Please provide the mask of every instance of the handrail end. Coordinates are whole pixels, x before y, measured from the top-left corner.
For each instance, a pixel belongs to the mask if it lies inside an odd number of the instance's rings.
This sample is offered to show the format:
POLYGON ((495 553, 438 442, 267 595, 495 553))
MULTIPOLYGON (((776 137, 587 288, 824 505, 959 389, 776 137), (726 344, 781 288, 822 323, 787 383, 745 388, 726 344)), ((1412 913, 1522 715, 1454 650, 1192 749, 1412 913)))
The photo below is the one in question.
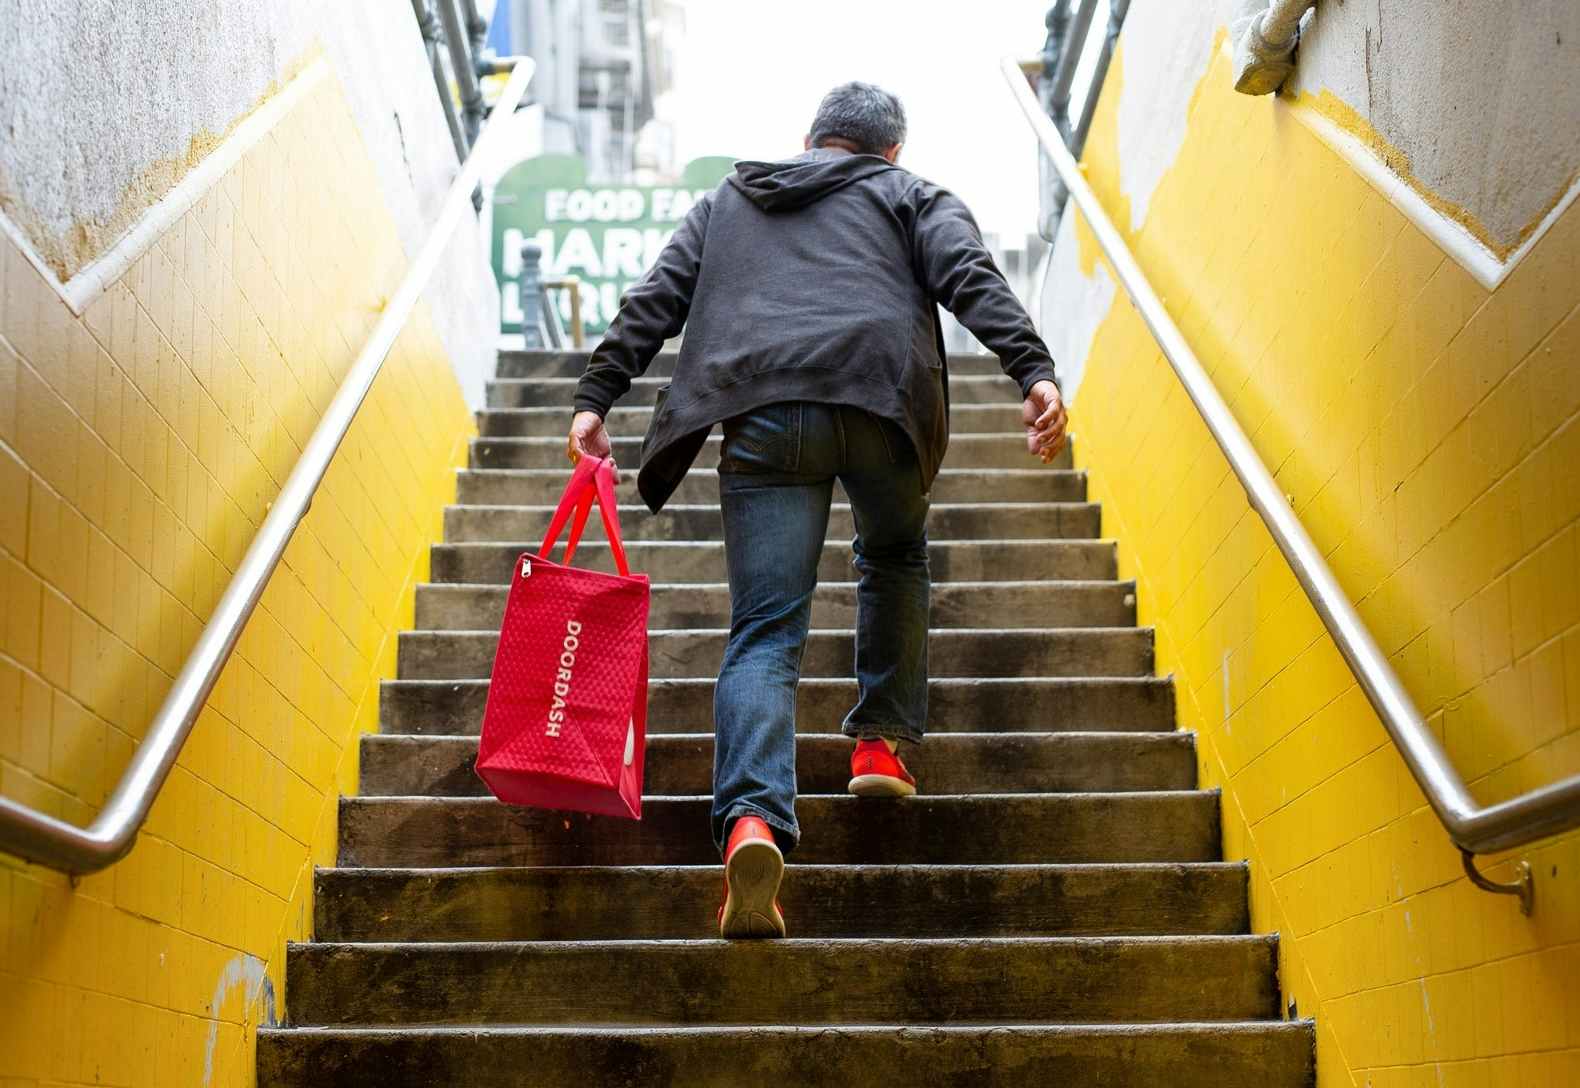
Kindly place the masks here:
POLYGON ((72 877, 80 877, 99 872, 118 862, 131 852, 136 840, 136 825, 105 826, 107 817, 104 813, 87 827, 77 826, 9 798, 0 797, 0 853, 6 853, 31 863, 61 871, 72 877))

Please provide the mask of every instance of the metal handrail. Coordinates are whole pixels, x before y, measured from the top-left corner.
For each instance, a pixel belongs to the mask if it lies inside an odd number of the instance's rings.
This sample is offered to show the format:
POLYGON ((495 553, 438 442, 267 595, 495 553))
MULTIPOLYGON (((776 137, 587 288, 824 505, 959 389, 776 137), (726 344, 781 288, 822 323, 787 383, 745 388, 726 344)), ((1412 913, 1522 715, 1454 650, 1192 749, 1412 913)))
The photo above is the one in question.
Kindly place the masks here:
POLYGON ((1524 913, 1531 913, 1534 883, 1528 863, 1519 862, 1517 880, 1507 884, 1492 882, 1475 869, 1473 856, 1519 846, 1580 826, 1580 774, 1483 807, 1472 796, 1275 481, 1147 279, 1124 240, 1104 210, 1050 118, 1042 110, 1019 63, 1006 57, 999 66, 1016 100, 1115 271, 1117 277, 1177 375, 1281 551, 1453 843, 1461 850, 1467 875, 1482 889, 1519 896, 1524 913))
POLYGON ((109 800, 92 823, 84 829, 7 798, 0 798, 0 850, 73 874, 95 873, 123 857, 129 850, 238 639, 397 338, 436 269, 463 214, 467 212, 484 163, 483 152, 503 134, 502 124, 521 101, 534 68, 531 60, 520 60, 495 106, 496 111, 451 185, 433 228, 314 431, 268 513, 109 800))

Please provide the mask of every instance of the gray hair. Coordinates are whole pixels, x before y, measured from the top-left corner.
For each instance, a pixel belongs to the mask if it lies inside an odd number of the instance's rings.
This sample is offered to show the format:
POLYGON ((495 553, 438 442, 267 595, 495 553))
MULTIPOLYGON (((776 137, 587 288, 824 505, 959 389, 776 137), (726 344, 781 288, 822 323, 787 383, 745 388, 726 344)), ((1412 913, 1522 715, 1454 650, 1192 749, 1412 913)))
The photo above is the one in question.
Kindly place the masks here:
POLYGON ((896 96, 872 84, 852 81, 834 88, 822 99, 810 131, 812 147, 821 147, 829 138, 841 138, 855 144, 860 153, 881 154, 890 147, 904 142, 908 130, 904 108, 896 96))

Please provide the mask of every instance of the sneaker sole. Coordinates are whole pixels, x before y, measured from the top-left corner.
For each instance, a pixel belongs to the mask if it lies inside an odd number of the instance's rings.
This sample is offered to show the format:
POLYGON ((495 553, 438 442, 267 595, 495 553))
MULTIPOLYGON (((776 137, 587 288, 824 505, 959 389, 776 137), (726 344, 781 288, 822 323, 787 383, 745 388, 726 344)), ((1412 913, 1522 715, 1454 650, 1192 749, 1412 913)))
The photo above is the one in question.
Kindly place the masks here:
POLYGON ((784 937, 786 932, 784 920, 775 903, 784 870, 783 854, 774 843, 758 840, 742 843, 731 856, 726 869, 727 895, 720 924, 721 937, 727 939, 784 937))
POLYGON ((848 793, 860 797, 908 797, 916 794, 916 786, 894 776, 882 774, 857 775, 851 779, 848 786, 848 793))

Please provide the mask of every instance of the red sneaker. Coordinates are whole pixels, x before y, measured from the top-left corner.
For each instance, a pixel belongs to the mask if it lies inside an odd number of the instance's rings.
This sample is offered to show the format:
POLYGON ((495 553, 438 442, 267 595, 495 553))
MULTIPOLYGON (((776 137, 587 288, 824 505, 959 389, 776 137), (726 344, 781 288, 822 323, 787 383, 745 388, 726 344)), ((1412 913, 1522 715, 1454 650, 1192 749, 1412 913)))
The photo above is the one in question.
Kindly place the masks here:
POLYGON ((784 870, 783 857, 766 822, 754 815, 737 818, 732 828, 725 854, 724 897, 718 911, 719 934, 725 939, 740 938, 784 937, 786 932, 785 920, 777 899, 777 893, 784 870))
POLYGON ((896 754, 889 751, 887 744, 883 739, 858 740, 851 759, 852 777, 848 786, 849 793, 861 797, 906 797, 916 794, 916 781, 896 754))

